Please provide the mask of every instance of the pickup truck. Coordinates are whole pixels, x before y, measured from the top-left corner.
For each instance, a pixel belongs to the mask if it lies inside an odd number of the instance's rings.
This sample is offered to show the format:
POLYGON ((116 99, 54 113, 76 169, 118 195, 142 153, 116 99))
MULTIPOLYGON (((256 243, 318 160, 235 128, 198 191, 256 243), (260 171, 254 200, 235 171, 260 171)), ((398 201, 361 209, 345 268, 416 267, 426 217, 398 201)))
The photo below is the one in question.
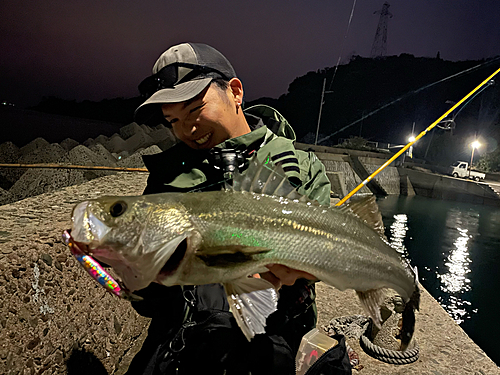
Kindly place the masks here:
POLYGON ((449 169, 449 174, 453 176, 453 177, 468 178, 473 179, 476 181, 484 180, 485 178, 485 173, 483 173, 471 170, 469 171, 470 168, 468 162, 460 161, 456 161, 449 169))

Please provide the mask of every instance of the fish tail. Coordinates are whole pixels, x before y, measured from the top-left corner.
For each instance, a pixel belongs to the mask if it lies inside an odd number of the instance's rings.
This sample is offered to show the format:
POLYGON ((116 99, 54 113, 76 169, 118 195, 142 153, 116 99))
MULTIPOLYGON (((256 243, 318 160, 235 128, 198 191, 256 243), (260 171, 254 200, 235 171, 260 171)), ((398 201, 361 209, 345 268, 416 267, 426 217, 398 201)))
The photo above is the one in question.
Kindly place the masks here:
POLYGON ((406 304, 405 308, 402 314, 402 326, 400 334, 401 336, 401 351, 406 350, 412 339, 414 333, 415 327, 415 309, 418 310, 420 305, 420 291, 418 285, 409 300, 406 304))

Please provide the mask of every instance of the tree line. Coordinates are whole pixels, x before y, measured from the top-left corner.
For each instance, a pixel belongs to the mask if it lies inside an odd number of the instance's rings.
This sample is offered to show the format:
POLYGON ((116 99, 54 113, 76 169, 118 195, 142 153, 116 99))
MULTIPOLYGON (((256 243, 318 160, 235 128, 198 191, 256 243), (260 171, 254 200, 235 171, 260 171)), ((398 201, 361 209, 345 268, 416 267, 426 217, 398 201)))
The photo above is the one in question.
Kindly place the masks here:
MULTIPOLYGON (((336 67, 330 67, 307 73, 291 82, 286 93, 277 98, 262 98, 246 103, 246 107, 255 104, 267 104, 277 109, 293 126, 299 141, 313 144, 318 123, 323 84, 326 83, 318 139, 323 140, 322 145, 332 146, 352 137, 359 137, 369 141, 405 144, 413 129, 416 136, 500 66, 500 58, 460 61, 447 61, 440 58, 416 57, 409 54, 402 55, 375 59, 353 56, 348 63, 336 67)), ((482 167, 491 170, 499 170, 500 152, 497 147, 500 140, 500 86, 493 83, 450 115, 449 120, 420 140, 414 147, 414 155, 436 164, 446 165, 456 160, 466 160, 470 155, 470 142, 477 137, 485 146, 476 152, 483 157, 482 167), (488 162, 483 160, 488 153, 488 162), (499 158, 491 157, 497 153, 499 158)), ((88 101, 78 102, 49 97, 42 100, 34 109, 39 111, 101 120, 125 124, 133 121, 133 112, 141 102, 140 98, 120 98, 94 102, 88 101)))

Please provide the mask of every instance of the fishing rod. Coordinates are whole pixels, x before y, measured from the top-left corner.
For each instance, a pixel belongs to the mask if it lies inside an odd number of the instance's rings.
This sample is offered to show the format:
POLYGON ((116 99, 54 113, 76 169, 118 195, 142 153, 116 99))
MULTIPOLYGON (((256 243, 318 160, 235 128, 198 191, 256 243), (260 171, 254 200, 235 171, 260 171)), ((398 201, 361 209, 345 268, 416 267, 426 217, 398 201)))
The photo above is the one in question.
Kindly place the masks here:
POLYGON ((119 167, 97 166, 84 166, 78 165, 56 164, 28 164, 16 163, 12 164, 0 163, 0 168, 26 168, 61 169, 70 169, 93 170, 113 171, 128 172, 135 172, 150 173, 146 168, 135 168, 119 167))
POLYGON ((424 136, 445 118, 463 103, 470 97, 487 84, 500 72, 500 68, 499 68, 475 88, 454 105, 435 121, 428 127, 417 136, 416 136, 414 140, 410 142, 394 155, 362 182, 354 189, 337 203, 336 202, 336 206, 340 206, 351 197, 364 186, 369 182, 380 172, 386 167, 390 164, 402 154, 417 141, 424 136))
POLYGON ((484 66, 490 65, 500 60, 500 56, 493 59, 480 64, 457 73, 421 87, 420 88, 409 92, 387 103, 365 115, 351 123, 339 129, 327 136, 321 139, 317 140, 317 144, 320 144, 326 141, 335 135, 342 132, 347 129, 361 122, 367 118, 372 116, 381 111, 409 97, 422 91, 446 81, 456 78, 462 75, 470 73, 484 66))

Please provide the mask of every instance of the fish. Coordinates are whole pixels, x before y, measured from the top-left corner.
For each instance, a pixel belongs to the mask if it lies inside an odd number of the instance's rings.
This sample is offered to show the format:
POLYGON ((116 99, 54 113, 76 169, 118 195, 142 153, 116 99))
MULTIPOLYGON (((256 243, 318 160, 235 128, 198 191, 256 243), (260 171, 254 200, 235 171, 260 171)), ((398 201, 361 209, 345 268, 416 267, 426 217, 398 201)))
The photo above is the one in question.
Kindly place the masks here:
POLYGON ((380 308, 387 288, 395 290, 406 303, 402 316, 401 350, 405 350, 411 341, 415 327, 415 310, 419 310, 420 294, 417 271, 385 239, 381 217, 374 197, 356 201, 342 207, 326 207, 308 198, 289 182, 282 167, 271 162, 269 157, 260 159, 256 156, 250 160, 248 169, 242 173, 236 172, 231 185, 226 185, 225 190, 184 193, 166 193, 138 196, 106 196, 78 203, 72 210, 71 240, 86 254, 112 267, 128 291, 139 290, 154 282, 169 286, 221 283, 224 287, 231 310, 244 335, 250 340, 257 334, 265 332, 266 318, 276 310, 279 296, 273 285, 264 279, 251 276, 268 270, 265 265, 277 264, 303 271, 340 290, 353 289, 357 292, 361 303, 376 325, 381 326, 380 308))

